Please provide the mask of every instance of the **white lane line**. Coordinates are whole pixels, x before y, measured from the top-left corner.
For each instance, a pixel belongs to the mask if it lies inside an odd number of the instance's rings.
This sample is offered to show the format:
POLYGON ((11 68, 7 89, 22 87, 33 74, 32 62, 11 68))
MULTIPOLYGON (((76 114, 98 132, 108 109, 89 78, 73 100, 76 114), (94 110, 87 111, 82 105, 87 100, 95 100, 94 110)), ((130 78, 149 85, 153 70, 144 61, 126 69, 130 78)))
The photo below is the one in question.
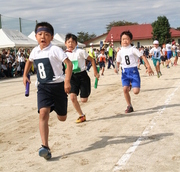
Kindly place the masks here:
POLYGON ((146 137, 147 135, 153 128, 156 124, 157 119, 158 119, 165 110, 167 106, 171 101, 173 97, 174 96, 176 91, 179 89, 180 85, 180 82, 175 90, 174 88, 174 90, 168 97, 165 101, 164 106, 164 107, 159 109, 156 116, 153 118, 149 124, 145 129, 142 134, 133 144, 123 155, 115 165, 114 170, 113 168, 113 172, 115 172, 119 170, 123 170, 123 168, 126 164, 139 145, 144 139, 145 135, 146 137))

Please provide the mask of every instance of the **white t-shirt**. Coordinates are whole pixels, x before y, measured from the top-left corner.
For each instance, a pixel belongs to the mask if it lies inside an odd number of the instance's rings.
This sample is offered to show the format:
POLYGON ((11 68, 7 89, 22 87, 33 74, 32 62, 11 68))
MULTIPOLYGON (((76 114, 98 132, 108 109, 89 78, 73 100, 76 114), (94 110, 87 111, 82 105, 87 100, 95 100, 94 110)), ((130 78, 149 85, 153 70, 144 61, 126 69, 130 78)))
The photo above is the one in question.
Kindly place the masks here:
POLYGON ((142 57, 144 53, 144 50, 142 49, 140 51, 142 57))
POLYGON ((42 83, 58 83, 63 82, 65 77, 63 73, 63 67, 62 63, 67 57, 67 56, 61 48, 51 44, 50 42, 49 46, 41 50, 39 46, 36 46, 32 51, 29 57, 29 59, 32 63, 34 60, 34 62, 37 67, 37 77, 39 82, 42 83))
POLYGON ((171 51, 172 46, 170 46, 172 45, 168 43, 167 45, 166 43, 166 51, 171 51))
POLYGON ((139 58, 142 56, 140 52, 137 48, 133 47, 130 45, 127 47, 122 47, 117 54, 117 58, 116 61, 121 63, 122 68, 126 68, 137 67, 139 58))
POLYGON ((177 46, 175 45, 173 45, 172 48, 173 51, 176 52, 177 52, 177 46))
POLYGON ((162 55, 165 56, 165 54, 166 48, 163 48, 162 51, 162 55))
POLYGON ((177 48, 177 52, 180 52, 179 47, 178 45, 177 48))
POLYGON ((99 55, 98 56, 98 61, 101 62, 105 59, 106 59, 106 55, 104 54, 105 55, 101 54, 99 55))
POLYGON ((87 54, 86 51, 82 49, 75 49, 71 52, 66 52, 66 54, 70 60, 73 64, 73 70, 75 70, 74 67, 75 67, 74 63, 77 62, 78 64, 78 68, 79 66, 80 70, 79 72, 81 72, 85 70, 86 70, 86 64, 85 66, 86 61, 85 61, 89 55, 88 56, 88 52, 87 54))
POLYGON ((150 51, 150 55, 151 53, 154 59, 160 59, 161 55, 161 48, 159 47, 155 48, 157 47, 153 47, 150 51))
POLYGON ((25 62, 25 57, 20 55, 19 57, 18 55, 18 62, 25 62))

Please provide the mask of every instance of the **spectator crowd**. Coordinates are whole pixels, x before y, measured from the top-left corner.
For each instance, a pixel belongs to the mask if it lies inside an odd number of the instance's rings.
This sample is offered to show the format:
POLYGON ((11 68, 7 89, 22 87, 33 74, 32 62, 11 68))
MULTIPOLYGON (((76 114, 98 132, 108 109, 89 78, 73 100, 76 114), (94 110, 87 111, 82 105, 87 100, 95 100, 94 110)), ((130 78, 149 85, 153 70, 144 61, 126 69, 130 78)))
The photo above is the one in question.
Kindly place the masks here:
MULTIPOLYGON (((24 71, 25 64, 27 60, 29 57, 30 53, 30 49, 27 49, 19 48, 17 52, 15 54, 15 51, 11 49, 2 49, 1 53, 0 54, 0 79, 5 78, 10 78, 22 76, 24 71)), ((35 72, 34 65, 31 70, 31 74, 34 74, 35 72)))

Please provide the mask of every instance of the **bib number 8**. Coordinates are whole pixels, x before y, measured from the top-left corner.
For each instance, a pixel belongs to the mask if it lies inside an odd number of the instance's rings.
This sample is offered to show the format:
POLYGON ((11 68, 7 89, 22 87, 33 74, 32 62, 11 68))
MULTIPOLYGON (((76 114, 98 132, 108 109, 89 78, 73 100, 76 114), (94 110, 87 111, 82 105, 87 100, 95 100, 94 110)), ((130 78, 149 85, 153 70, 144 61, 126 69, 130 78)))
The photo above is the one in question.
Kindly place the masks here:
POLYGON ((44 64, 43 63, 39 63, 38 65, 38 69, 39 73, 41 79, 45 79, 46 78, 46 74, 44 68, 44 64))
POLYGON ((130 65, 130 63, 129 56, 127 54, 125 57, 126 64, 129 65, 130 65))

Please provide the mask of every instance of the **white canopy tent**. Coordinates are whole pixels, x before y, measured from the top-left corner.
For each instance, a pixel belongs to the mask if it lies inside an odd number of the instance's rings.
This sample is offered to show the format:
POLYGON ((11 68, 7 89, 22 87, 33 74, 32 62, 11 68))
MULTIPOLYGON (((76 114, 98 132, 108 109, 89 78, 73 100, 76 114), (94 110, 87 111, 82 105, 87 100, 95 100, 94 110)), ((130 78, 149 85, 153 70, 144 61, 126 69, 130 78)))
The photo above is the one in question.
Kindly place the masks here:
MULTIPOLYGON (((63 43, 65 43, 65 35, 64 34, 60 34, 56 33, 54 36, 55 39, 62 42, 63 43)), ((86 45, 79 42, 78 43, 78 47, 84 48, 86 45)))
MULTIPOLYGON (((65 47, 65 44, 62 42, 55 39, 54 39, 50 42, 54 45, 56 45, 61 47, 65 47)), ((35 33, 33 30, 30 35, 28 35, 29 38, 37 42, 36 38, 35 37, 35 33)))
POLYGON ((13 30, 2 28, 4 29, 0 29, 0 48, 4 48, 21 47, 33 47, 37 46, 37 42, 31 39, 17 30, 13 30))

